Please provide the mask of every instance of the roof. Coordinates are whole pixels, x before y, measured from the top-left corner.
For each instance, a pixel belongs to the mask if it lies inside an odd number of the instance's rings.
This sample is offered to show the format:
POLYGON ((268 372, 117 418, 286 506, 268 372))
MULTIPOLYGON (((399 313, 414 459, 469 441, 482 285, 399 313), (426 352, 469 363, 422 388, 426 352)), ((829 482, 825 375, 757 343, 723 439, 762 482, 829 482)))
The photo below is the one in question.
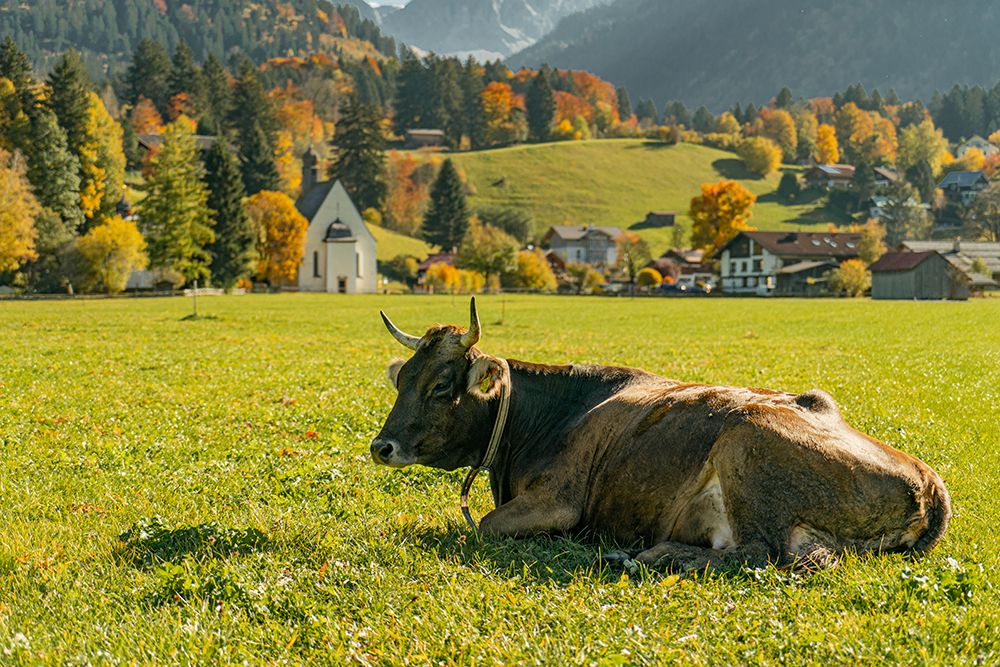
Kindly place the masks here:
POLYGON ((554 236, 566 241, 578 240, 583 238, 592 231, 596 231, 604 234, 613 240, 617 240, 625 234, 620 227, 606 226, 555 225, 549 229, 542 241, 546 242, 554 236))
POLYGON ((874 171, 876 175, 880 175, 887 180, 894 182, 898 181, 899 177, 898 173, 890 169, 882 167, 875 167, 874 171))
POLYGON ((869 267, 869 271, 873 272, 892 271, 901 271, 912 270, 918 266, 931 256, 939 254, 935 251, 929 251, 927 252, 902 252, 886 253, 869 267))
POLYGON ((835 269, 838 266, 836 262, 827 260, 828 261, 805 261, 781 268, 774 273, 779 274, 794 274, 809 270, 823 266, 828 266, 835 269))
POLYGON ((660 256, 678 262, 689 264, 699 265, 704 262, 704 250, 700 249, 684 248, 672 248, 660 256))
MULTIPOLYGON (((948 186, 956 185, 958 187, 969 187, 978 181, 981 177, 985 177, 985 172, 981 170, 975 171, 964 171, 952 172, 946 175, 943 180, 939 183, 938 187, 943 189, 948 186)), ((986 177, 987 182, 990 180, 986 177)))
MULTIPOLYGON (((153 149, 158 150, 163 142, 164 133, 148 133, 146 134, 137 134, 136 137, 138 143, 148 150, 153 149)), ((210 150, 216 138, 215 136, 201 135, 192 135, 196 142, 198 150, 204 152, 210 150)), ((231 144, 227 144, 230 151, 236 154, 237 148, 231 144)))
POLYGON ((352 234, 350 227, 337 218, 334 222, 330 224, 323 241, 355 241, 352 234))
POLYGON ((711 256, 717 258, 738 239, 744 236, 751 238, 773 255, 781 257, 827 257, 836 258, 840 261, 857 257, 862 233, 828 233, 771 231, 741 231, 711 256))
POLYGON ((666 215, 675 216, 679 214, 675 211, 652 211, 647 215, 664 216, 668 216, 666 215))
POLYGON ((454 267, 455 257, 455 253, 451 252, 444 252, 442 253, 436 253, 431 255, 418 265, 418 269, 426 271, 432 264, 443 263, 454 267))
POLYGON ((844 178, 849 179, 853 177, 855 169, 854 166, 842 164, 821 164, 814 167, 807 174, 812 173, 816 170, 823 172, 827 177, 836 178, 844 178))
POLYGON ((296 201, 296 207, 299 211, 310 223, 316 215, 328 196, 336 181, 330 180, 326 180, 315 184, 303 195, 296 201))
POLYGON ((438 136, 444 137, 444 131, 437 129, 407 129, 404 134, 411 135, 438 136))

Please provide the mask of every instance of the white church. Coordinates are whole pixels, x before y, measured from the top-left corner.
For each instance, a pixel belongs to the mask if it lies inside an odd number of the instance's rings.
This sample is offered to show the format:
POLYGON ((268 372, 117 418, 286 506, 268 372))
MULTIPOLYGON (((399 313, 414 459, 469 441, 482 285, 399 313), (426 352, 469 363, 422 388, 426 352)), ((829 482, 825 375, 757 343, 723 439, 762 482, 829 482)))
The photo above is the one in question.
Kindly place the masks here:
POLYGON ((377 289, 376 241, 340 181, 319 181, 319 157, 311 147, 303 157, 302 190, 295 207, 309 222, 305 243, 305 251, 296 284, 300 292, 355 293, 374 293, 377 289))

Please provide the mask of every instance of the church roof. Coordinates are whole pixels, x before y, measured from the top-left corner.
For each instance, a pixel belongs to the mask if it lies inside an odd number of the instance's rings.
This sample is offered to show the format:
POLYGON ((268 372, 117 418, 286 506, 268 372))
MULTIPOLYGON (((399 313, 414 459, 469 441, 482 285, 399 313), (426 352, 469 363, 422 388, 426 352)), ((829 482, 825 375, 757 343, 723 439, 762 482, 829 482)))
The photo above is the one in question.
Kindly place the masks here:
POLYGON ((311 222, 328 196, 336 181, 330 180, 314 184, 296 203, 296 207, 301 214, 310 222, 311 222))
POLYGON ((327 241, 354 241, 350 227, 337 218, 328 228, 324 240, 327 241))

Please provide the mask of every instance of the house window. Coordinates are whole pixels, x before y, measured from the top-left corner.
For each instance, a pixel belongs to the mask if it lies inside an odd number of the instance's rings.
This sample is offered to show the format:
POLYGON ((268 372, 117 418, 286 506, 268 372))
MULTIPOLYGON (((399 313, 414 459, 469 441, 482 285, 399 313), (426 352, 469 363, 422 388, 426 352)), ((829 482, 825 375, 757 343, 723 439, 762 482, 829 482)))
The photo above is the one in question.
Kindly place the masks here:
POLYGON ((750 239, 746 237, 742 237, 734 241, 730 251, 731 257, 741 258, 750 256, 750 239))
POLYGON ((748 269, 748 264, 745 260, 741 264, 741 272, 746 273, 748 269))
POLYGON ((737 271, 737 267, 736 262, 730 262, 730 275, 735 275, 737 271))
POLYGON ((758 243, 754 242, 752 245, 752 255, 757 256, 763 254, 763 248, 758 243))
POLYGON ((577 248, 576 253, 576 261, 578 262, 582 260, 582 249, 577 248))
POLYGON ((762 272, 762 260, 753 260, 753 272, 758 273, 762 272))
POLYGON ((757 281, 755 277, 751 277, 747 279, 747 283, 749 287, 755 287, 757 283, 757 281))
POLYGON ((313 277, 317 278, 321 277, 319 265, 319 252, 314 250, 313 259, 313 277))

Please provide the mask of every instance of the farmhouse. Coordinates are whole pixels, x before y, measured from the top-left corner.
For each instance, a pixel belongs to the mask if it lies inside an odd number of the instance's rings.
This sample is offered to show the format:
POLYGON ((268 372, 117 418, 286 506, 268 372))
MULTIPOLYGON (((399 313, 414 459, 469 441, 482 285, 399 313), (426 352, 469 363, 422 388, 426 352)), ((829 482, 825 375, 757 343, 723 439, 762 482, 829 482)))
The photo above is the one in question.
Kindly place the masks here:
POLYGON ((807 187, 814 187, 830 189, 839 188, 848 188, 854 175, 855 168, 851 165, 837 164, 825 164, 823 165, 817 165, 805 173, 804 177, 807 187))
POLYGON ((292 287, 307 292, 350 293, 374 293, 377 288, 376 242, 340 181, 319 181, 319 157, 311 147, 303 157, 302 193, 296 203, 296 208, 309 222, 305 243, 305 251, 297 278, 292 287))
POLYGON ((872 299, 968 299, 971 290, 997 286, 996 281, 989 277, 963 270, 940 253, 934 250, 919 252, 898 252, 886 254, 868 268, 872 275, 872 299))
POLYGON ((617 257, 617 241, 625 235, 620 227, 600 226, 557 225, 551 227, 540 243, 553 251, 566 263, 584 263, 598 266, 615 264, 617 257))
POLYGON ((981 259, 988 268, 989 277, 1000 281, 1000 243, 982 242, 970 242, 957 239, 952 242, 944 241, 922 241, 908 240, 899 244, 895 249, 900 252, 921 252, 936 251, 960 270, 970 274, 972 265, 977 259, 981 259))
POLYGON ((710 285, 715 285, 713 262, 704 260, 704 250, 687 248, 672 248, 662 255, 660 259, 673 261, 681 269, 677 282, 692 287, 699 282, 710 285))
POLYGON ((677 212, 673 211, 654 211, 647 214, 645 220, 638 225, 645 228, 670 227, 674 226, 677 212))
POLYGON ((972 148, 976 148, 982 152, 984 156, 988 156, 996 154, 1000 151, 996 144, 989 141, 978 135, 974 136, 958 147, 956 151, 956 157, 961 158, 966 152, 972 148))
POLYGON ((951 172, 939 183, 938 187, 950 201, 964 205, 971 203, 979 192, 986 188, 991 183, 983 170, 972 171, 951 172))
POLYGON ((721 261, 722 290, 732 293, 755 293, 761 295, 771 295, 777 287, 777 273, 779 269, 805 262, 820 262, 831 261, 837 263, 857 258, 861 237, 861 233, 831 233, 756 231, 741 231, 725 245, 714 253, 712 257, 721 261))

